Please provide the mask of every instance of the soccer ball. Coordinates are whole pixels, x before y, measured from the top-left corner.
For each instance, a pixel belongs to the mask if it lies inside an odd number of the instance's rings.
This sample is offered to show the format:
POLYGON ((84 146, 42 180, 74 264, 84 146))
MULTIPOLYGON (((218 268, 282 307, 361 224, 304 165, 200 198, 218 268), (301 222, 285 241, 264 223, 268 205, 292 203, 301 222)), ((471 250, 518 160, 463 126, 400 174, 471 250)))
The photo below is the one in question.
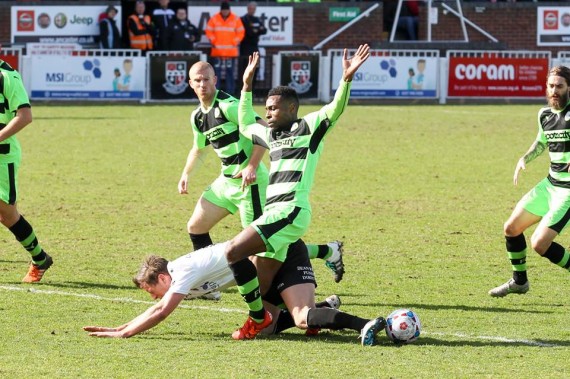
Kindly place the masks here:
POLYGON ((419 338, 421 331, 421 323, 417 314, 411 310, 407 309, 399 309, 392 312, 386 319, 386 333, 390 340, 397 344, 408 343, 412 343, 419 338))

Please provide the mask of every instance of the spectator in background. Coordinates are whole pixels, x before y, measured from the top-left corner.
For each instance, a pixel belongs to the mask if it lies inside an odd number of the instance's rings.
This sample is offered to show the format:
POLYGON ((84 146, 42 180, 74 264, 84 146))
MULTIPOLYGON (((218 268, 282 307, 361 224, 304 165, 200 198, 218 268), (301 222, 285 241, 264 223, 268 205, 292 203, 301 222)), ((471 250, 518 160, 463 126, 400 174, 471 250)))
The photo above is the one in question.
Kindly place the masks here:
POLYGON ((407 39, 414 41, 418 39, 418 33, 419 9, 418 1, 407 0, 402 2, 401 11, 397 23, 397 27, 405 31, 407 35, 407 39))
POLYGON ((135 13, 128 18, 127 24, 129 35, 130 47, 133 49, 141 49, 144 55, 146 51, 153 50, 153 28, 150 17, 145 14, 146 7, 144 1, 138 0, 135 5, 135 13))
MULTIPOLYGON (((258 51, 259 37, 266 34, 267 30, 259 18, 255 14, 257 7, 257 3, 254 1, 250 1, 247 6, 247 13, 241 17, 241 20, 245 30, 245 35, 240 45, 239 72, 238 79, 239 83, 238 88, 241 88, 242 82, 242 76, 248 64, 249 56, 258 51)), ((258 67, 254 76, 254 88, 256 87, 255 83, 257 76, 258 67)))
POLYGON ((122 42, 120 33, 116 24, 115 17, 118 13, 116 8, 112 5, 107 7, 106 13, 106 17, 100 21, 99 25, 100 29, 100 45, 102 49, 117 49, 122 47, 122 42))
POLYGON ((221 3, 220 11, 211 17, 207 24, 205 33, 211 44, 211 57, 216 76, 219 81, 224 80, 224 85, 219 85, 223 90, 231 95, 235 95, 235 73, 236 63, 239 53, 239 44, 243 40, 245 32, 240 18, 231 11, 229 3, 225 1, 221 3))
POLYGON ((398 19, 396 20, 396 16, 398 1, 396 0, 384 0, 383 18, 384 26, 384 39, 389 40, 394 23, 396 23, 397 32, 399 32, 404 35, 396 35, 395 39, 400 39, 405 38, 408 40, 417 40, 418 31, 419 9, 419 2, 410 0, 403 1, 398 19))
POLYGON ((170 0, 158 0, 159 4, 159 8, 154 10, 152 16, 152 20, 155 30, 155 44, 156 50, 168 50, 168 38, 167 33, 169 28, 175 17, 175 12, 171 9, 168 8, 170 0))
POLYGON ((193 50, 194 42, 199 41, 201 34, 197 27, 192 24, 187 18, 187 13, 186 8, 179 8, 176 12, 176 17, 170 24, 166 30, 167 50, 173 50, 184 51, 193 50))

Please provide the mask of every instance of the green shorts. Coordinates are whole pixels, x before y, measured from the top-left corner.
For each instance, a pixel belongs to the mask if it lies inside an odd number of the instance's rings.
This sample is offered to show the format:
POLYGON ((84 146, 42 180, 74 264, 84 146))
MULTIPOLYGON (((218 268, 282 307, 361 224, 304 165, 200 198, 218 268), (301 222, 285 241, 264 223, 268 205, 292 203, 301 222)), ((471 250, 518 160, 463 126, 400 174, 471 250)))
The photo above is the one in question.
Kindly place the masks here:
POLYGON ((267 182, 259 181, 249 186, 243 192, 241 189, 242 180, 229 178, 223 176, 219 176, 202 194, 203 198, 216 205, 227 210, 232 214, 239 210, 241 222, 244 229, 262 214, 266 199, 266 194, 267 182))
POLYGON ((565 188, 552 185, 552 184, 546 177, 536 185, 536 186, 523 196, 519 203, 525 210, 543 219, 539 222, 560 234, 567 224, 570 218, 570 189, 565 188))
POLYGON ((265 208, 262 216, 251 224, 264 241, 267 249, 265 253, 258 254, 258 256, 275 259, 281 262, 285 261, 288 249, 291 244, 302 238, 308 229, 311 219, 311 212, 310 210, 290 205, 277 205, 265 208))
POLYGON ((18 184, 17 176, 19 165, 19 163, 17 162, 6 163, 0 162, 0 200, 8 204, 12 205, 16 203, 17 197, 17 182, 18 184))

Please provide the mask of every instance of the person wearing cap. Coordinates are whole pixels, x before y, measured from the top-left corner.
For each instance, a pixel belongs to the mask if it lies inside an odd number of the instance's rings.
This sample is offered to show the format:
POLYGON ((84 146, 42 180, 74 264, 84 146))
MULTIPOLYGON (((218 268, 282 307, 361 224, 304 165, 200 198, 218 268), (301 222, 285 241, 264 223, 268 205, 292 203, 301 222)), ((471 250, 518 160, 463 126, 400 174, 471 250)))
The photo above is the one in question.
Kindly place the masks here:
POLYGON ((122 48, 122 42, 120 33, 116 24, 115 18, 118 12, 116 8, 112 5, 109 5, 105 11, 106 17, 101 20, 99 24, 100 30, 100 47, 103 49, 115 49, 122 48))
POLYGON ((224 79, 224 86, 220 86, 228 93, 235 96, 235 75, 234 71, 236 67, 239 54, 239 46, 245 35, 245 31, 241 19, 231 11, 230 6, 228 2, 221 2, 220 11, 211 17, 207 24, 205 33, 211 44, 211 57, 216 76, 220 80, 224 79))

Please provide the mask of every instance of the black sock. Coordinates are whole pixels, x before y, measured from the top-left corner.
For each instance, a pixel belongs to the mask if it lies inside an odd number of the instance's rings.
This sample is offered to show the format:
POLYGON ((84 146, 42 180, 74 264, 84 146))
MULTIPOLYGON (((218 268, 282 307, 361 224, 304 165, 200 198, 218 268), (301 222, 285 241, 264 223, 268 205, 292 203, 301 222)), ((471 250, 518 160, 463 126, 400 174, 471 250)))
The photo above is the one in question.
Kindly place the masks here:
POLYGON ((240 293, 242 297, 246 302, 249 309, 249 316, 257 322, 262 322, 265 315, 265 310, 262 303, 257 275, 257 271, 254 264, 248 259, 246 258, 229 265, 234 277, 240 293))
POLYGON ((551 245, 546 251, 543 256, 548 259, 553 263, 567 270, 570 270, 570 252, 566 250, 563 246, 553 241, 551 245))
POLYGON ((334 330, 345 329, 345 328, 354 330, 360 332, 362 329, 370 320, 351 315, 331 308, 312 308, 308 311, 307 320, 307 324, 309 328, 325 328, 334 330))
POLYGON ((317 258, 321 259, 325 259, 325 258, 329 253, 329 246, 327 245, 318 245, 318 251, 317 258))
POLYGON ((513 271, 513 279, 515 283, 520 285, 525 284, 528 280, 527 276, 526 257, 526 248, 527 250, 526 240, 523 233, 515 237, 505 236, 506 242, 506 247, 507 253, 511 263, 513 271))
POLYGON ((319 302, 315 304, 316 308, 331 308, 331 305, 326 301, 322 301, 320 302, 319 302))
POLYGON ((189 233, 189 236, 193 245, 194 250, 196 250, 212 245, 213 243, 209 234, 210 233, 198 234, 189 233))
POLYGON ((45 252, 39 244, 32 227, 21 214, 19 220, 13 225, 9 229, 15 237, 21 244, 30 254, 32 258, 33 263, 40 265, 44 263, 47 257, 45 252))
POLYGON ((287 309, 282 309, 278 315, 273 332, 273 334, 277 334, 284 330, 291 328, 296 326, 292 316, 287 309))

